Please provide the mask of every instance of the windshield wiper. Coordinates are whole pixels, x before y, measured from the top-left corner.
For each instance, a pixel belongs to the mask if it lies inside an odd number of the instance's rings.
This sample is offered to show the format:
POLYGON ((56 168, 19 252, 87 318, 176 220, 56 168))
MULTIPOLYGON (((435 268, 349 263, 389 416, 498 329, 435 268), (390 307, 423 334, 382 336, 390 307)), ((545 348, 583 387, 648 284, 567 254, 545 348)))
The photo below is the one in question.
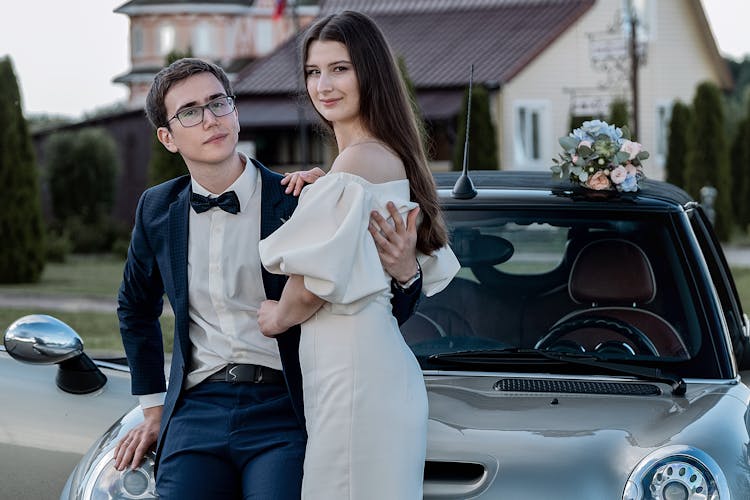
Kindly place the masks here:
POLYGON ((437 364, 466 364, 470 365, 485 364, 517 364, 521 362, 528 362, 532 363, 549 360, 567 364, 574 364, 605 369, 614 372, 635 376, 642 379, 664 383, 672 387, 671 395, 682 396, 686 393, 686 384, 682 378, 673 374, 665 372, 658 368, 643 367, 603 360, 595 355, 584 353, 568 353, 533 349, 511 348, 509 349, 483 350, 470 350, 432 354, 427 359, 431 362, 437 364))

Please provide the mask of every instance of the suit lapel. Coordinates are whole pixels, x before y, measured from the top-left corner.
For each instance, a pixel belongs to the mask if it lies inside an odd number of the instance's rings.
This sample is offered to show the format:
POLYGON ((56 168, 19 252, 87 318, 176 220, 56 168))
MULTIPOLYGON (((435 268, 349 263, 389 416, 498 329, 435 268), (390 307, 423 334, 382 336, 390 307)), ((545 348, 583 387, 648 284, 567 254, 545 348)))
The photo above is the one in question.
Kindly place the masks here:
MULTIPOLYGON (((280 227, 291 214, 297 201, 284 193, 280 181, 281 177, 268 170, 253 159, 253 164, 257 167, 261 177, 261 203, 260 226, 260 240, 264 239, 280 227)), ((268 299, 277 300, 280 296, 285 281, 283 277, 269 273, 263 268, 262 273, 265 292, 268 299)))
POLYGON ((190 183, 178 195, 176 199, 169 207, 169 230, 168 237, 169 257, 174 287, 174 302, 172 306, 174 310, 176 325, 176 331, 184 360, 188 360, 191 352, 187 333, 188 321, 188 278, 187 274, 188 264, 188 232, 190 183))

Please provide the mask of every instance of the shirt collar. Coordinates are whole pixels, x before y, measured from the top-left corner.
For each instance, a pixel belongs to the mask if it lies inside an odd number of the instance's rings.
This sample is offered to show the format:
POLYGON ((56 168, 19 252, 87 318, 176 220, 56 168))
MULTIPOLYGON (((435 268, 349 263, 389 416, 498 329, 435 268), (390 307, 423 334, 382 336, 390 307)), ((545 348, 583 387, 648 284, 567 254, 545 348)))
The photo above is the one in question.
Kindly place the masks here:
MULTIPOLYGON (((242 211, 247 205, 254 192, 257 184, 256 179, 259 173, 246 154, 238 151, 237 153, 240 157, 244 168, 242 174, 223 192, 234 191, 238 197, 242 211)), ((209 196, 213 197, 221 194, 212 193, 202 186, 193 178, 191 179, 192 192, 205 196, 209 196)))

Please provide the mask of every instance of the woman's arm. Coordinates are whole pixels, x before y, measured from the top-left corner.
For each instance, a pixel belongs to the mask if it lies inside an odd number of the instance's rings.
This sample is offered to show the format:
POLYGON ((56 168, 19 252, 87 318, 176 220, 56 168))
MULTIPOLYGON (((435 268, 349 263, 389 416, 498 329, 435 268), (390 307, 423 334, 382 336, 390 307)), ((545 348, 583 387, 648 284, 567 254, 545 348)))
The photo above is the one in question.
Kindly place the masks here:
POLYGON ((261 305, 258 315, 258 322, 262 333, 266 336, 272 337, 284 332, 295 325, 303 322, 312 316, 326 301, 310 292, 304 286, 303 277, 299 275, 292 275, 286 282, 279 301, 266 300, 261 305))

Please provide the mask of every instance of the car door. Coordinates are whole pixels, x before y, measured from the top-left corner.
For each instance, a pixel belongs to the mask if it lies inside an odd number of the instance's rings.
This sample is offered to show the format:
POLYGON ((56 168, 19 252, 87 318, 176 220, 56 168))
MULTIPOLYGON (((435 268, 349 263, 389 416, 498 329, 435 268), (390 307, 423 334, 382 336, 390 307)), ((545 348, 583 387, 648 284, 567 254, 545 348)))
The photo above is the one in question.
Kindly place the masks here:
POLYGON ((747 315, 744 314, 732 275, 719 241, 716 237, 711 224, 703 209, 699 206, 694 206, 689 212, 692 226, 705 259, 724 314, 739 371, 743 371, 743 379, 746 383, 750 382, 750 328, 747 315))

